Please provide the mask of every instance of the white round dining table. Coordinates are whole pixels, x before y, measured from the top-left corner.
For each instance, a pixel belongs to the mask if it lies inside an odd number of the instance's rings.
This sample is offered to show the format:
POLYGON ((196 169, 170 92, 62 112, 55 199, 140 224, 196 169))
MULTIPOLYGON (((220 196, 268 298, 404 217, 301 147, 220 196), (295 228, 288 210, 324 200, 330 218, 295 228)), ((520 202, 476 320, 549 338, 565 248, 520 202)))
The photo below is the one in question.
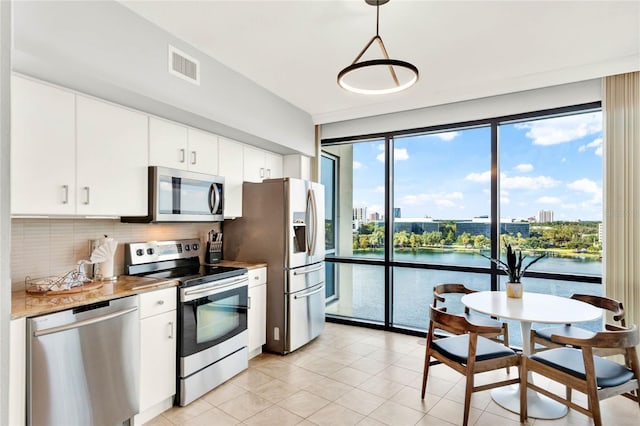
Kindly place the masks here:
MULTIPOLYGON (((530 338, 531 325, 533 322, 554 324, 577 323, 591 321, 602 317, 603 310, 581 301, 559 296, 537 293, 525 292, 522 298, 508 298, 505 291, 480 291, 462 296, 461 302, 467 307, 475 311, 504 319, 516 320, 520 322, 522 335, 523 349, 523 356, 531 355, 530 338)), ((527 408, 529 417, 544 419, 554 419, 562 417, 568 412, 567 407, 545 396, 529 390, 527 394, 527 408)), ((519 400, 520 390, 518 385, 496 388, 491 391, 492 399, 501 406, 515 413, 519 413, 519 400)), ((527 380, 532 381, 531 375, 527 380)))

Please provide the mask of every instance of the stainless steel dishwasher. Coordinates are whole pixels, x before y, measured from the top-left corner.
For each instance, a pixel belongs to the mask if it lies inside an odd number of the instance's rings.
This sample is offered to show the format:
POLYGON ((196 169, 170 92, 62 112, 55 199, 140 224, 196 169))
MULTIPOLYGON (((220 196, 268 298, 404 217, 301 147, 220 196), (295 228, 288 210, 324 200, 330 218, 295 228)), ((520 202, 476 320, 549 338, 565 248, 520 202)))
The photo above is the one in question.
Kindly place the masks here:
POLYGON ((28 379, 27 422, 31 425, 117 425, 126 422, 138 413, 139 342, 139 321, 137 296, 131 296, 28 319, 28 379))

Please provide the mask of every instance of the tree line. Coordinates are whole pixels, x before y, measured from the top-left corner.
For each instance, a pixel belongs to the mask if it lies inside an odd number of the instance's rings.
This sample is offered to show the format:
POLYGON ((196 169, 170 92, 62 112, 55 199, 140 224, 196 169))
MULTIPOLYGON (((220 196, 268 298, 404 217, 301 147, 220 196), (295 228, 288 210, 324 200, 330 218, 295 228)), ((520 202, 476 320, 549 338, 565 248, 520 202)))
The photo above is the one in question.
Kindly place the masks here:
MULTIPOLYGON (((531 225, 529 237, 523 237, 521 233, 501 235, 501 240, 504 246, 508 244, 525 249, 537 250, 548 249, 563 249, 576 251, 596 253, 602 251, 601 243, 598 238, 598 228, 599 222, 584 222, 554 222, 531 225)), ((483 234, 473 235, 467 232, 461 234, 456 237, 456 225, 454 221, 439 223, 439 231, 416 233, 404 230, 393 232, 393 246, 398 249, 443 248, 447 246, 483 250, 490 249, 491 240, 483 234)), ((358 231, 353 234, 353 250, 370 249, 380 249, 384 247, 384 239, 385 227, 375 222, 360 224, 358 231)))

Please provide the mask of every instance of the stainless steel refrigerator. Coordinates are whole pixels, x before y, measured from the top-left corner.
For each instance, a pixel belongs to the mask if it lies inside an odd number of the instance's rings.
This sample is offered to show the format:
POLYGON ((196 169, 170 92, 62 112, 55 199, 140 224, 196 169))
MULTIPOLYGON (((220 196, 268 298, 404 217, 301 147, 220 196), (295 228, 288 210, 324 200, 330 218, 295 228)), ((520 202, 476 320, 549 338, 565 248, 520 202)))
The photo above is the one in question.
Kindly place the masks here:
POLYGON ((261 183, 243 183, 243 214, 240 218, 225 221, 223 227, 224 236, 223 259, 267 263, 267 335, 266 350, 283 354, 294 351, 321 334, 324 328, 325 304, 325 269, 324 188, 321 184, 293 178, 267 179, 261 183))

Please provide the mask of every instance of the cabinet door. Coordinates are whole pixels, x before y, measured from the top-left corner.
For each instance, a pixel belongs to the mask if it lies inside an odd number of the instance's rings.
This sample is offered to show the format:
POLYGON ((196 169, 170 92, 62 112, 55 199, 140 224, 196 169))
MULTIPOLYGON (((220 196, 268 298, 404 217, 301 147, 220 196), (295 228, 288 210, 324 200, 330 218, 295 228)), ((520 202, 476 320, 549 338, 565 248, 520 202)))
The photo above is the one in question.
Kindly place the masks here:
POLYGON ((175 394, 176 372, 176 310, 168 312, 147 318, 140 321, 140 357, 140 413, 175 394))
POLYGON ((188 170, 188 146, 187 127, 178 124, 153 117, 149 117, 149 164, 153 166, 161 166, 179 169, 188 170))
POLYGON ((248 288, 248 293, 250 300, 250 307, 248 311, 248 348, 250 356, 254 356, 260 353, 262 347, 266 342, 266 284, 264 284, 248 288))
POLYGON ((26 390, 26 318, 18 318, 20 319, 11 320, 9 334, 10 334, 9 357, 9 390, 8 425, 22 425, 26 424, 26 390))
POLYGON ((77 95, 77 213, 88 215, 121 216, 147 215, 148 120, 146 115, 121 107, 77 95))
POLYGON ((218 136, 199 130, 188 128, 188 170, 215 175, 218 175, 218 136))
POLYGON ((224 218, 232 218, 242 216, 242 194, 243 172, 243 146, 239 143, 220 137, 218 141, 219 157, 218 171, 220 175, 225 177, 224 196, 224 218))
POLYGON ((18 215, 48 214, 55 215, 75 215, 75 178, 76 174, 75 145, 75 95, 57 88, 15 76, 12 78, 11 173, 11 213, 18 215))
POLYGON ((277 154, 266 152, 264 153, 265 163, 265 178, 279 178, 283 177, 283 157, 277 154))
POLYGON ((253 182, 261 182, 266 177, 265 160, 265 152, 245 145, 243 147, 244 181, 253 182))

